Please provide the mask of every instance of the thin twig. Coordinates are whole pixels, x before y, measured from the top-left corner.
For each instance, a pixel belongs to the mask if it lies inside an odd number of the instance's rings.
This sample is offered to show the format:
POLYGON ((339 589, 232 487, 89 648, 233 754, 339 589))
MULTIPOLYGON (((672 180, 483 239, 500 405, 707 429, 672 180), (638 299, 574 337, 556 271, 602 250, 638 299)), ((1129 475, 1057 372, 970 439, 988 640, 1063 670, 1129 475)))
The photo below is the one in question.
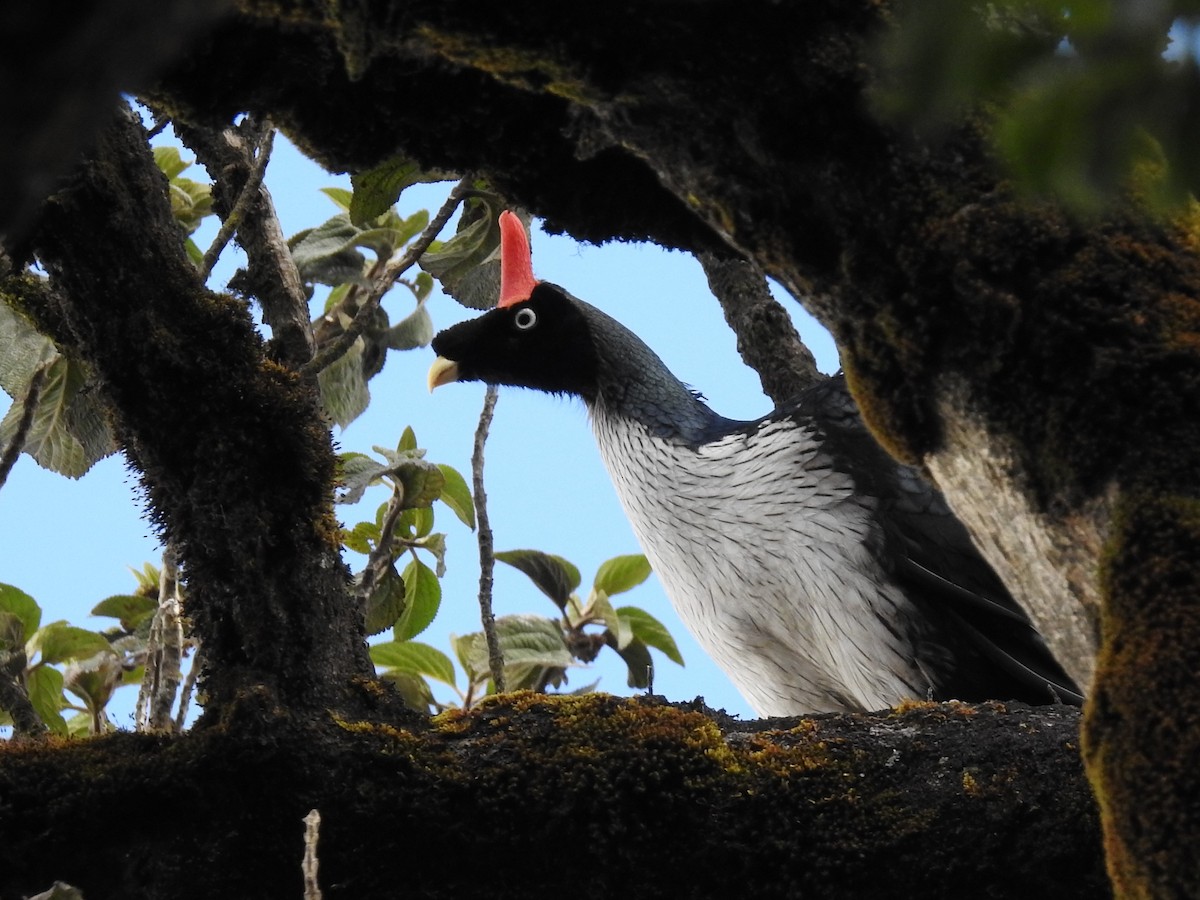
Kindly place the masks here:
POLYGON ((302 863, 302 869, 304 884, 304 900, 322 900, 322 893, 319 885, 318 876, 319 860, 317 851, 319 839, 319 831, 321 818, 318 810, 314 808, 303 819, 305 824, 304 855, 302 863))
POLYGON ((160 582, 159 605, 151 624, 146 656, 145 671, 139 693, 135 714, 135 730, 158 732, 171 730, 173 724, 171 713, 181 680, 181 665, 183 640, 179 584, 174 550, 169 544, 164 551, 160 582))
POLYGON ((319 352, 301 371, 305 376, 314 376, 345 354, 362 333, 385 294, 402 274, 414 265, 445 226, 460 203, 472 188, 470 178, 463 177, 454 187, 438 212, 420 236, 412 243, 401 257, 388 263, 381 274, 372 284, 370 292, 359 308, 354 318, 342 334, 319 352))
POLYGON ((22 403, 22 412, 12 439, 0 457, 0 488, 4 485, 21 452, 24 447, 32 425, 34 415, 50 362, 44 362, 31 374, 22 403))
POLYGON ((201 266, 201 278, 206 281, 222 251, 244 220, 248 209, 258 198, 259 192, 273 145, 274 129, 267 127, 260 139, 255 163, 229 215, 224 219, 216 237, 204 255, 201 266))
POLYGON ((484 462, 484 449, 498 396, 497 388, 490 384, 486 390, 484 403, 475 435, 472 459, 473 491, 477 525, 480 557, 480 576, 479 599, 482 625, 488 649, 489 666, 496 692, 501 694, 507 690, 503 656, 496 630, 492 602, 494 559, 493 537, 487 513, 483 474, 484 462))
POLYGON ((174 731, 178 733, 183 731, 191 700, 194 693, 200 667, 200 646, 194 637, 191 642, 195 648, 192 658, 192 662, 180 693, 179 705, 174 722, 174 731))

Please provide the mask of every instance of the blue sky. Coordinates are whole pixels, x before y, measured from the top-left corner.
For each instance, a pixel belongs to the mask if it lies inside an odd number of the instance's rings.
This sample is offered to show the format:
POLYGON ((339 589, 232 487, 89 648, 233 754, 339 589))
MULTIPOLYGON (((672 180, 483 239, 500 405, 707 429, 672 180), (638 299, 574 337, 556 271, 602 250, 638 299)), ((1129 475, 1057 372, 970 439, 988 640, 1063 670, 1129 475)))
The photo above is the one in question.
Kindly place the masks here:
MULTIPOLYGON (((43 622, 62 618, 85 627, 106 627, 111 620, 89 618, 90 608, 110 594, 131 592, 136 583, 127 568, 159 561, 160 550, 137 491, 137 479, 119 455, 102 461, 77 482, 42 470, 24 455, 0 492, 0 581, 18 586, 43 605, 43 622)), ((581 569, 585 590, 599 564, 611 556, 640 550, 616 498, 593 441, 581 402, 510 388, 502 390, 486 454, 489 511, 497 549, 533 548, 565 556, 581 569)), ((535 275, 556 283, 624 322, 661 355, 678 377, 704 393, 715 410, 730 417, 751 419, 771 410, 753 371, 743 365, 699 264, 690 256, 647 245, 614 243, 598 247, 544 234, 535 220, 532 242, 535 275)), ((453 464, 469 479, 471 445, 484 390, 479 384, 451 384, 429 395, 424 376, 435 354, 426 349, 391 354, 382 373, 371 382, 372 406, 334 440, 340 449, 368 452, 373 445, 394 446, 405 426, 412 426, 430 461, 453 464)), ((703 696, 710 705, 750 719, 754 712, 689 636, 654 578, 617 600, 642 607, 664 622, 678 641, 687 666, 680 668, 656 653, 655 692, 677 701, 703 696)), ((478 630, 478 559, 474 536, 445 507, 439 507, 436 528, 447 532, 448 552, 441 613, 421 639, 450 653, 448 636, 478 630)), ((327 174, 279 136, 266 178, 286 235, 320 223, 338 211, 318 188, 350 185, 347 177, 327 174)), ((496 614, 534 612, 553 616, 554 608, 521 573, 498 564, 495 588, 496 614)), ((837 369, 836 351, 826 332, 795 303, 777 290, 825 372, 837 369)), ((600 680, 598 689, 627 695, 623 663, 606 650, 591 669, 571 672, 569 688, 600 680)), ((439 206, 450 185, 411 188, 400 200, 401 214, 439 206)), ((437 294, 428 305, 437 329, 477 314, 437 294)), ((338 507, 345 524, 372 518, 386 491, 375 487, 356 508, 338 507)), ((118 725, 130 728, 135 691, 126 687, 109 706, 118 725)), ((226 249, 211 284, 220 289, 243 259, 235 248, 226 249)), ((403 288, 383 301, 394 322, 412 308, 403 288)), ((216 230, 211 220, 196 238, 203 250, 216 230)), ((197 166, 185 174, 202 181, 204 171, 197 166)), ((7 407, 7 397, 0 393, 0 416, 7 407)))

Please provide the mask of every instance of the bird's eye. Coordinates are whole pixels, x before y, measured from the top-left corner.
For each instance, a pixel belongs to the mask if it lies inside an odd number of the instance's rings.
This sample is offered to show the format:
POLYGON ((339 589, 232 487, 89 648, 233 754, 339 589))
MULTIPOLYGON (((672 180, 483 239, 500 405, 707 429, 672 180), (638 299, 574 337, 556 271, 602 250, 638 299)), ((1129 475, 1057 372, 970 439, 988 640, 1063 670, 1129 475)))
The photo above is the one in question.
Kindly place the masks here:
POLYGON ((514 322, 517 328, 521 330, 528 330, 535 326, 537 321, 537 316, 533 309, 526 307, 517 311, 514 318, 514 322))

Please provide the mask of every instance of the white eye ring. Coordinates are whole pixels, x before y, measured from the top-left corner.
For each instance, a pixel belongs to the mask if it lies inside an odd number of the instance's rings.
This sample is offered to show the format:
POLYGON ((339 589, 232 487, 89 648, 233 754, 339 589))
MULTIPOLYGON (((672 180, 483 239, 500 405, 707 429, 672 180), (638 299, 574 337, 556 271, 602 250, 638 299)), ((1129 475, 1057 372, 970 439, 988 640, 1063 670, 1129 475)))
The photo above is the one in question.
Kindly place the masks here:
POLYGON ((519 330, 528 330, 535 326, 537 322, 537 315, 533 309, 526 307, 517 311, 514 317, 514 323, 519 330))

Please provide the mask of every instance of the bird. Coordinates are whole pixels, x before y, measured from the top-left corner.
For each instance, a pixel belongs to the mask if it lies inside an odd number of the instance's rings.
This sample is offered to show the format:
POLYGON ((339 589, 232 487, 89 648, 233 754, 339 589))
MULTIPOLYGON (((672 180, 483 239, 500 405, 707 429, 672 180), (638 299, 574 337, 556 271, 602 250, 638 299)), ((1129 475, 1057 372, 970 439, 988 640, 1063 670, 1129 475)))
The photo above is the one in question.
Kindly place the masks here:
POLYGON ((866 427, 841 375, 826 376, 785 407, 751 422, 718 415, 627 327, 558 286, 535 278, 528 238, 520 219, 508 209, 501 214, 501 288, 497 307, 436 334, 429 390, 452 382, 477 381, 582 398, 602 458, 628 519, 679 618, 761 717, 885 710, 907 701, 942 700, 1082 704, 1084 695, 1053 656, 1035 626, 977 550, 945 499, 915 468, 898 462, 881 447, 866 427))

